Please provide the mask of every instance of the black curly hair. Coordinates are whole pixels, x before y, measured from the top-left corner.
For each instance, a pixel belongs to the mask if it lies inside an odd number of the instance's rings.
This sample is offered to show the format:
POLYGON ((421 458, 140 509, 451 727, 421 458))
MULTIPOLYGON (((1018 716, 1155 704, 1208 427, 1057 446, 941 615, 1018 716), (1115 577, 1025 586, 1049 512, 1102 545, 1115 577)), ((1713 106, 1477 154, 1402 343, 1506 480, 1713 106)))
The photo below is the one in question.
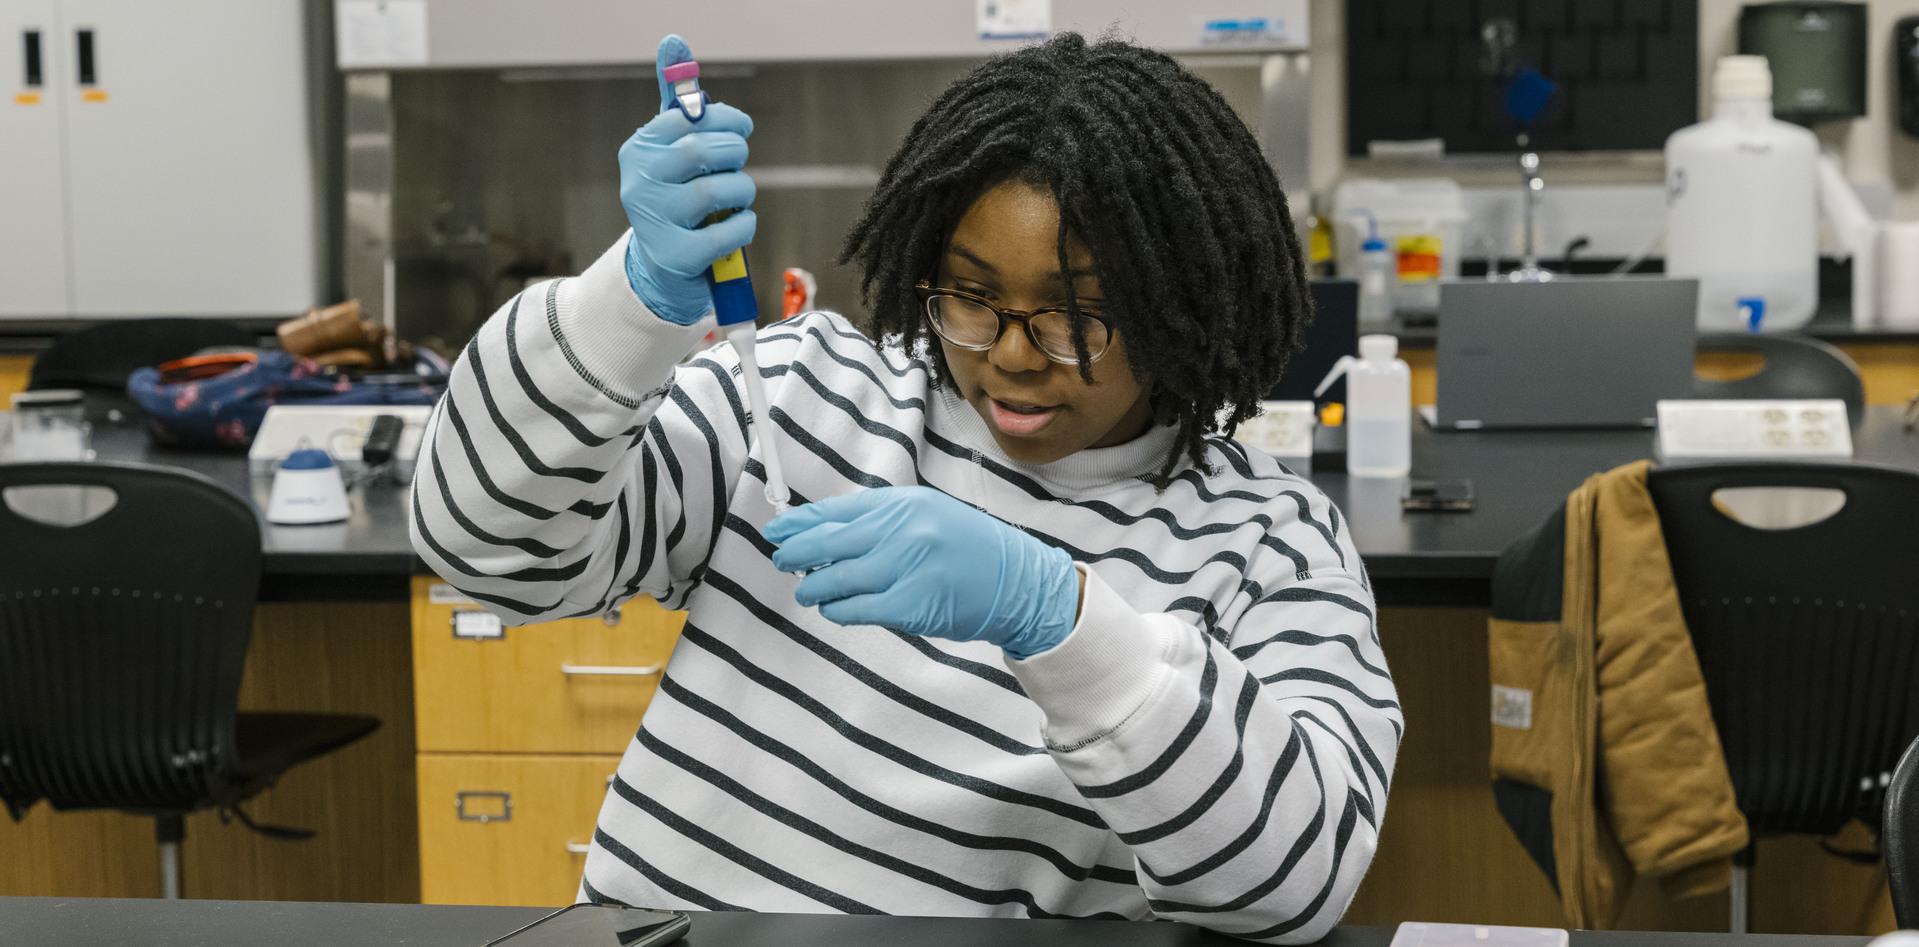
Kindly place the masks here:
MULTIPOLYGON (((1277 380, 1312 313, 1302 255, 1283 192, 1250 130, 1211 86, 1162 53, 1112 39, 1091 43, 1069 31, 1040 44, 993 58, 948 88, 916 122, 888 163, 838 259, 862 267, 861 291, 878 335, 912 350, 929 332, 914 287, 932 274, 960 217, 986 189, 1015 178, 1050 191, 1060 207, 1059 271, 1066 273, 1069 232, 1090 250, 1108 314, 1123 335, 1133 374, 1147 384, 1156 423, 1178 425, 1178 440, 1153 482, 1164 490, 1183 455, 1203 470, 1206 435, 1232 429, 1258 412, 1260 400, 1277 380)), ((1080 313, 1068 287, 1082 376, 1089 383, 1080 313)), ((939 380, 952 380, 939 346, 931 344, 939 380)))

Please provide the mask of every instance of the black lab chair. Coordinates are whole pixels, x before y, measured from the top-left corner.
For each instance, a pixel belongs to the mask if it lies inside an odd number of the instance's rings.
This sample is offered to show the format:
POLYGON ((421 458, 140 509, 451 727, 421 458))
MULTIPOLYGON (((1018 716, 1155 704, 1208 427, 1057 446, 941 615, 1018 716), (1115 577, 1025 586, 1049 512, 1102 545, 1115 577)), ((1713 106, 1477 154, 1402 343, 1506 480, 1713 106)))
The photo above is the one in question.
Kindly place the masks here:
MULTIPOLYGON (((1785 834, 1831 835, 1855 818, 1877 828, 1894 764, 1919 732, 1919 546, 1919 473, 1867 465, 1781 464, 1709 465, 1655 469, 1647 481, 1659 515, 1682 608, 1698 657, 1738 804, 1755 838, 1785 834), (1827 519, 1790 529, 1759 529, 1728 518, 1713 502, 1720 488, 1824 487, 1843 492, 1845 504, 1827 519)), ((1732 927, 1744 931, 1749 850, 1735 862, 1732 927)))
POLYGON ((1919 929, 1919 740, 1915 740, 1905 753, 1894 773, 1886 795, 1883 834, 1888 880, 1896 922, 1901 929, 1919 929))
POLYGON ((110 423, 116 411, 125 424, 144 414, 126 393, 128 377, 134 370, 193 355, 203 349, 249 347, 257 343, 257 335, 227 321, 203 318, 162 317, 107 321, 63 335, 36 357, 29 375, 28 390, 75 388, 83 393, 88 421, 97 425, 110 423))
POLYGON ((1863 379, 1855 362, 1839 349, 1823 341, 1803 336, 1715 333, 1699 336, 1695 346, 1698 353, 1760 354, 1765 361, 1756 374, 1727 382, 1694 377, 1691 397, 1705 399, 1840 399, 1846 404, 1850 426, 1856 430, 1863 421, 1865 402, 1863 379))
MULTIPOLYGON (((0 798, 17 821, 42 798, 58 810, 115 809, 156 818, 165 897, 178 897, 178 852, 186 814, 211 807, 241 815, 237 805, 274 784, 288 768, 349 744, 378 728, 378 718, 347 714, 238 713, 237 699, 252 629, 261 558, 260 525, 248 505, 212 481, 187 471, 131 463, 0 464, 0 709, 0 798), (86 506, 81 487, 97 498, 86 506)), ((302 838, 312 833, 267 827, 268 834, 302 838)))

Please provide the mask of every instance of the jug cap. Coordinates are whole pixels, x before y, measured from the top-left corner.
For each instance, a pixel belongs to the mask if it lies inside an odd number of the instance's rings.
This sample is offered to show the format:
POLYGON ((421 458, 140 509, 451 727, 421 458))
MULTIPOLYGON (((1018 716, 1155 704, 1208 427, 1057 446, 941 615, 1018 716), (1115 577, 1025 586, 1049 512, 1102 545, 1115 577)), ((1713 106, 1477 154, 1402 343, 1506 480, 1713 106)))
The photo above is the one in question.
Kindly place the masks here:
POLYGON ((1765 56, 1751 55, 1722 56, 1717 62, 1713 80, 1714 99, 1771 99, 1773 83, 1768 61, 1765 56))

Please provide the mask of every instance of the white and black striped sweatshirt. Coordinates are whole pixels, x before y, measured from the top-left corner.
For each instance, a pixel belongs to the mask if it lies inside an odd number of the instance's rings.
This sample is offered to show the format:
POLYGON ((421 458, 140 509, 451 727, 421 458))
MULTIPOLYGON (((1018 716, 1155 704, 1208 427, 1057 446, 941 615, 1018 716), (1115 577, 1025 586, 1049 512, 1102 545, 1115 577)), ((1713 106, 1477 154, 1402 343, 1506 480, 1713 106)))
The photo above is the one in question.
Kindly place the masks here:
POLYGON ((816 312, 760 331, 757 346, 771 417, 750 426, 736 358, 725 344, 677 365, 703 329, 672 326, 644 309, 625 282, 622 240, 580 277, 530 287, 484 326, 458 363, 432 424, 413 488, 414 546, 439 574, 513 624, 598 612, 640 593, 689 612, 684 632, 605 799, 581 888, 582 897, 672 908, 1048 917, 1173 918, 1253 939, 1303 943, 1323 936, 1349 904, 1375 849, 1403 719, 1377 637, 1369 587, 1338 510, 1308 482, 1228 440, 1210 444, 1216 476, 1188 468, 1161 494, 1149 482, 1173 440, 1171 428, 1038 467, 1009 461, 968 403, 932 385, 927 361, 872 344, 839 316, 816 312), (834 624, 793 600, 797 578, 771 566, 758 438, 775 438, 796 502, 882 485, 931 485, 1069 552, 1087 573, 1081 614, 1072 634, 1054 649, 1020 661, 993 647, 834 624))

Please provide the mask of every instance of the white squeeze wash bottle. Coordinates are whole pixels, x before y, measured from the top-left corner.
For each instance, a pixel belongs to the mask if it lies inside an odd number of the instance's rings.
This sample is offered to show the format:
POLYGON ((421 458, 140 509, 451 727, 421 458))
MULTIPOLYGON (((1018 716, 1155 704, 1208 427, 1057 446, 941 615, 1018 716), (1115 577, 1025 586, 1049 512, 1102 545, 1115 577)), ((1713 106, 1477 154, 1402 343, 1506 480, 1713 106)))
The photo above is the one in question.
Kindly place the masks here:
POLYGON ((1404 477, 1410 473, 1410 367, 1396 356, 1398 339, 1390 334, 1363 335, 1359 341, 1360 358, 1342 357, 1318 387, 1316 397, 1344 372, 1348 380, 1345 419, 1347 431, 1347 470, 1350 476, 1391 478, 1404 477))

